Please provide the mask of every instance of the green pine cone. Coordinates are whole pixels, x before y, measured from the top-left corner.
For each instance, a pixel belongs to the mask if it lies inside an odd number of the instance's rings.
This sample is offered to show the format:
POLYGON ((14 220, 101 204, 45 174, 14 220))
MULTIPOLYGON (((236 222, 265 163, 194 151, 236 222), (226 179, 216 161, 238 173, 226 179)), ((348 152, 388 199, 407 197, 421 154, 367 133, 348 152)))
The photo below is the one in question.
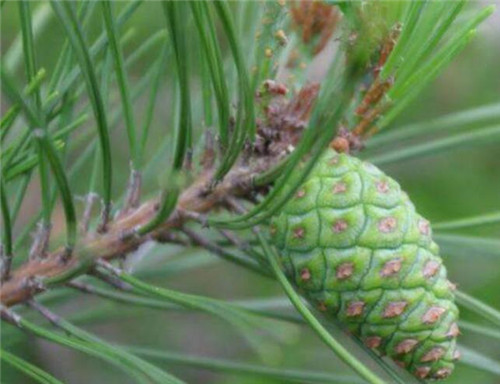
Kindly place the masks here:
POLYGON ((353 157, 328 149, 319 160, 306 181, 270 225, 272 241, 280 251, 280 261, 288 278, 310 302, 327 316, 335 317, 368 346, 388 355, 420 379, 442 379, 450 374, 459 355, 456 346, 458 310, 454 302, 453 288, 447 277, 437 244, 432 240, 429 222, 420 216, 397 182, 387 176, 374 166, 353 157))

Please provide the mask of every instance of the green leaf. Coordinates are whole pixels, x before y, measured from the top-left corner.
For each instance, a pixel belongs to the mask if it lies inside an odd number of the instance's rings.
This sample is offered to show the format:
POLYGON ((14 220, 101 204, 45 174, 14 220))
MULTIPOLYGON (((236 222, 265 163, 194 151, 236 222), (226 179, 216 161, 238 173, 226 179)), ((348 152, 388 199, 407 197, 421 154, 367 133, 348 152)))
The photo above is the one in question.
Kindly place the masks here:
POLYGON ((81 70, 84 76, 89 97, 91 101, 94 113, 96 119, 102 158, 103 196, 105 206, 109 209, 111 202, 112 170, 110 141, 108 127, 105 110, 102 100, 102 96, 99 89, 93 64, 78 20, 70 4, 65 2, 51 1, 52 6, 67 34, 71 44, 79 62, 81 70))
MULTIPOLYGON (((76 239, 76 220, 73 202, 71 193, 64 169, 60 160, 54 148, 54 144, 47 136, 47 132, 37 127, 45 126, 42 118, 37 114, 17 91, 8 75, 4 71, 2 66, 0 69, 3 87, 10 99, 22 106, 30 123, 30 127, 33 132, 41 153, 46 156, 53 172, 61 197, 65 214, 67 230, 67 245, 70 250, 73 246, 76 239)), ((43 212, 50 211, 51 207, 43 206, 43 212)))
MULTIPOLYGON (((22 37, 18 35, 5 54, 2 55, 2 64, 8 72, 14 72, 20 66, 20 62, 22 58, 22 37)), ((41 3, 37 8, 32 19, 32 25, 33 35, 36 37, 41 36, 43 32, 50 24, 51 19, 53 15, 49 5, 45 3, 41 3)))
POLYGON ((469 322, 463 320, 459 322, 460 328, 465 330, 467 331, 474 332, 480 335, 484 336, 488 338, 494 338, 499 340, 500 342, 500 330, 495 329, 487 327, 477 324, 469 322))
POLYGON ((220 318, 232 324, 244 336, 251 346, 255 348, 260 354, 265 356, 270 357, 268 351, 274 352, 273 344, 270 343, 269 336, 278 333, 283 330, 275 328, 273 323, 268 323, 251 312, 227 303, 223 301, 210 298, 183 293, 168 289, 150 285, 130 275, 121 271, 116 273, 121 280, 131 285, 137 293, 166 300, 189 309, 205 312, 220 318), (256 329, 264 329, 268 331, 268 335, 263 335, 255 332, 256 329))
POLYGON ((141 372, 142 374, 156 382, 161 383, 167 383, 178 384, 183 382, 153 365, 130 353, 125 350, 114 345, 109 344, 103 340, 75 326, 63 319, 58 317, 57 320, 57 326, 62 329, 68 334, 90 344, 96 349, 122 360, 126 364, 130 366, 128 370, 141 372))
POLYGON ((0 180, 0 204, 2 216, 2 245, 3 257, 5 257, 5 260, 1 260, 1 263, 6 263, 2 267, 2 273, 4 273, 10 269, 10 260, 13 254, 12 239, 12 229, 11 214, 9 208, 9 204, 7 198, 3 177, 2 174, 2 180, 0 180))
MULTIPOLYGON (((73 60, 70 47, 69 40, 66 38, 52 75, 49 85, 50 92, 54 92, 58 88, 61 86, 61 83, 65 76, 70 72, 72 68, 73 60)), ((95 2, 81 2, 78 11, 78 16, 82 21, 82 26, 85 26, 89 19, 97 3, 95 2)), ((77 66, 75 69, 79 69, 77 66)))
POLYGON ((3 349, 0 349, 0 359, 33 379, 38 383, 47 384, 64 384, 58 380, 48 373, 24 360, 21 358, 10 353, 3 349))
POLYGON ((438 231, 443 230, 449 230, 480 226, 492 224, 500 223, 500 211, 481 215, 448 221, 435 223, 433 225, 433 229, 438 231))
POLYGON ((458 304, 459 304, 470 310, 477 315, 497 324, 500 327, 500 311, 486 304, 478 299, 471 296, 459 290, 455 292, 455 293, 458 304))
MULTIPOLYGON (((30 322, 25 319, 21 319, 20 324, 24 329, 37 336, 52 342, 71 348, 108 362, 119 368, 136 378, 139 382, 146 383, 145 381, 140 379, 140 377, 135 370, 131 368, 132 362, 127 360, 123 361, 123 358, 116 349, 110 348, 102 348, 102 345, 94 341, 90 341, 81 340, 81 338, 69 337, 49 330, 30 322)), ((182 382, 169 376, 165 373, 164 381, 156 381, 159 383, 165 383, 178 384, 182 382)), ((145 370, 150 367, 144 367, 145 370)))
POLYGON ((261 83, 267 79, 275 79, 278 66, 276 64, 280 55, 280 50, 281 46, 280 41, 276 38, 276 33, 283 28, 288 18, 290 10, 287 6, 277 1, 268 1, 261 5, 261 10, 262 14, 257 24, 256 41, 255 47, 253 51, 254 55, 253 59, 252 78, 252 91, 255 92, 261 83), (270 58, 265 54, 268 49, 271 53, 270 58))
MULTIPOLYGON (((91 155, 94 153, 94 149, 97 139, 92 136, 92 131, 87 131, 74 140, 73 145, 70 146, 69 151, 72 152, 75 148, 79 148, 80 143, 85 141, 91 138, 90 142, 82 151, 76 162, 70 166, 69 177, 72 183, 76 177, 79 177, 79 173, 86 164, 91 155)), ((22 230, 16 238, 14 244, 14 250, 17 250, 22 244, 26 245, 26 240, 41 216, 38 212, 22 230)), ((137 100, 147 88, 155 71, 155 68, 151 68, 146 71, 143 78, 137 84, 132 93, 132 101, 137 100)), ((112 110, 110 121, 110 129, 117 129, 117 124, 121 116, 121 104, 112 110)), ((142 56, 138 55, 131 55, 126 61, 126 65, 133 65, 133 60, 137 60, 142 56)), ((157 41, 164 33, 160 33, 152 37, 147 41, 157 41)), ((54 188, 51 194, 53 203, 55 199, 55 191, 54 188)), ((138 49, 136 53, 140 51, 142 55, 148 50, 138 49)), ((150 49, 151 45, 146 48, 150 49)))
MULTIPOLYGON (((395 84, 388 93, 389 98, 398 102, 377 124, 380 130, 386 127, 408 104, 418 93, 446 67, 457 54, 461 52, 470 41, 476 34, 475 28, 494 12, 494 5, 483 9, 465 25, 461 25, 458 31, 454 31, 453 36, 436 54, 411 75, 408 79, 395 84)), ((388 61, 390 61, 401 40, 399 40, 388 61)), ((382 74, 385 70, 385 66, 381 73, 381 78, 385 78, 382 74)))
POLYGON ((187 67, 189 63, 187 45, 186 41, 185 18, 186 13, 185 4, 178 2, 162 2, 163 8, 169 29, 172 44, 176 61, 176 69, 179 81, 180 97, 180 121, 176 128, 175 137, 174 157, 173 170, 180 170, 184 164, 186 154, 192 153, 192 131, 191 108, 188 69, 187 67))
POLYGON ((31 180, 32 174, 30 171, 28 174, 24 175, 22 180, 19 185, 16 194, 15 192, 16 199, 13 205, 12 214, 12 222, 15 223, 18 217, 20 211, 21 205, 28 189, 29 184, 31 180))
POLYGON ((123 54, 118 43, 119 32, 113 14, 110 0, 106 0, 101 2, 104 20, 111 53, 114 60, 115 67, 115 71, 117 78, 122 102, 125 122, 128 137, 131 159, 132 157, 132 169, 137 170, 141 169, 139 148, 137 145, 137 139, 135 119, 131 102, 128 80, 124 64, 123 54))
MULTIPOLYGON (((21 111, 21 107, 17 104, 16 104, 11 107, 5 112, 0 120, 1 140, 3 144, 20 111, 21 111)), ((39 90, 41 88, 42 84, 46 77, 46 70, 43 68, 41 68, 32 79, 28 84, 23 91, 23 96, 28 96, 39 90)))
POLYGON ((492 238, 473 237, 473 236, 456 235, 437 233, 434 236, 439 245, 449 254, 458 255, 462 255, 469 258, 471 254, 488 256, 492 256, 496 258, 500 257, 500 240, 492 238))
MULTIPOLYGON (((36 77, 37 72, 37 68, 33 34, 31 22, 32 21, 30 7, 29 3, 23 1, 18 3, 20 15, 22 31, 24 60, 25 64, 26 76, 29 82, 33 81, 36 77)), ((45 224, 49 225, 51 216, 50 193, 50 183, 48 175, 48 169, 47 160, 44 154, 44 149, 38 146, 38 160, 41 189, 43 213, 43 217, 45 224)), ((45 117, 42 112, 41 95, 38 89, 34 94, 34 108, 37 112, 37 123, 36 127, 46 131, 45 117)))
POLYGON ((136 230, 139 235, 143 235, 150 232, 156 228, 160 225, 169 217, 176 207, 179 194, 179 189, 170 187, 165 189, 161 198, 160 206, 157 213, 153 219, 136 230))
POLYGON ((497 376, 500 376, 500 362, 497 361, 481 353, 474 349, 460 345, 459 349, 462 355, 460 362, 467 365, 471 366, 484 371, 492 373, 497 376))
POLYGON ((168 54, 169 54, 168 45, 165 43, 161 50, 155 66, 157 67, 155 69, 156 73, 151 77, 150 91, 150 95, 144 121, 141 138, 141 142, 140 149, 141 159, 143 159, 147 141, 149 134, 150 129, 153 119, 154 115, 154 111, 156 103, 162 75, 163 75, 163 70, 166 66, 168 54))
POLYGON ((378 165, 386 164, 428 155, 440 153, 444 151, 462 147, 470 147, 474 145, 480 145, 489 144, 500 141, 500 124, 453 135, 432 141, 407 146, 400 149, 395 149, 384 154, 378 155, 368 156, 366 160, 378 165))
POLYGON ((456 112, 427 121, 419 122, 388 130, 387 132, 382 132, 370 138, 367 144, 368 148, 375 148, 381 145, 391 144, 398 141, 415 138, 425 138, 428 134, 435 133, 450 133, 456 130, 469 126, 483 125, 486 123, 500 120, 500 103, 495 103, 463 111, 456 112))
POLYGON ((225 1, 218 0, 213 3, 220 20, 227 39, 236 68, 238 76, 238 94, 240 106, 237 109, 237 113, 235 127, 230 140, 229 146, 223 158, 219 167, 215 172, 214 179, 218 183, 230 170, 241 153, 246 139, 253 142, 256 130, 255 116, 254 111, 254 100, 249 78, 240 43, 237 37, 236 30, 228 5, 225 1))
POLYGON ((216 97, 216 101, 218 109, 219 129, 219 136, 222 149, 228 148, 229 126, 229 99, 227 85, 224 70, 222 55, 217 39, 213 17, 210 7, 204 2, 190 2, 191 7, 195 22, 205 55, 205 61, 210 73, 210 78, 216 97))
POLYGON ((395 46, 380 73, 381 80, 387 80, 390 75, 398 66, 403 65, 402 63, 405 57, 404 53, 408 48, 410 39, 415 32, 417 24, 422 13, 422 9, 427 5, 427 0, 423 1, 411 2, 406 7, 406 14, 404 20, 402 21, 403 29, 401 34, 395 46))
POLYGON ((185 355, 162 350, 150 349, 152 348, 125 346, 127 350, 140 355, 158 360, 164 361, 170 364, 189 366, 216 372, 221 372, 240 375, 246 375, 279 380, 285 380, 286 382, 313 383, 362 383, 364 382, 353 376, 341 375, 337 373, 325 373, 313 371, 306 371, 289 368, 276 368, 232 361, 228 360, 185 355))
MULTIPOLYGON (((4 172, 5 181, 11 181, 17 177, 23 175, 32 170, 39 164, 39 158, 36 154, 32 155, 25 154, 25 159, 10 165, 4 172)), ((64 147, 64 143, 58 140, 54 144, 56 151, 60 151, 64 147)), ((48 202, 49 206, 51 200, 49 194, 48 202)))
MULTIPOLYGON (((67 75, 63 70, 54 73, 53 81, 51 81, 51 85, 58 90, 58 95, 54 101, 54 105, 61 100, 66 93, 72 90, 82 71, 81 66, 73 66, 67 75)), ((128 21, 138 8, 142 1, 143 0, 133 0, 125 5, 117 18, 116 23, 117 27, 120 27, 128 21)), ((95 42, 89 49, 90 58, 92 60, 107 47, 108 43, 106 32, 102 32, 95 42)), ((146 50, 150 48, 149 44, 156 39, 164 32, 158 32, 145 41, 144 44, 131 54, 130 58, 139 56, 146 50)), ((79 96, 79 90, 75 93, 79 96)), ((91 6, 95 2, 90 2, 91 6)))
POLYGON ((467 0, 460 0, 448 6, 441 2, 428 2, 424 10, 422 17, 423 20, 419 23, 416 34, 419 38, 414 38, 410 45, 405 56, 405 62, 398 76, 398 81, 404 82, 417 68, 418 64, 423 62, 431 56, 432 52, 440 42, 443 37, 449 30, 451 25, 462 10, 467 0))
POLYGON ((50 164, 53 174, 56 180, 61 197, 65 214, 67 230, 67 245, 68 251, 71 251, 76 244, 77 228, 76 214, 72 195, 67 176, 60 160, 54 144, 46 135, 42 130, 33 132, 38 139, 50 164))

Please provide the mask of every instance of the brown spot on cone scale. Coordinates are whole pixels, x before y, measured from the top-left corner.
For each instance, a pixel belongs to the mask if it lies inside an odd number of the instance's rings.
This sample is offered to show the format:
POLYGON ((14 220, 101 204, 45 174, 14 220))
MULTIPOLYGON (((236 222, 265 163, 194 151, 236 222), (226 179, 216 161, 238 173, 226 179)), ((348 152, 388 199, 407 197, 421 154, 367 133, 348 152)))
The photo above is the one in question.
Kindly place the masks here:
POLYGON ((347 317, 351 317, 360 316, 363 312, 363 311, 365 304, 363 301, 356 301, 349 303, 346 312, 347 317))
POLYGON ((370 336, 366 338, 364 342, 365 346, 369 348, 378 348, 381 344, 382 339, 378 336, 370 336))
POLYGON ((336 220, 332 226, 332 230, 336 233, 340 233, 346 230, 348 226, 348 224, 345 220, 342 219, 336 220))
POLYGON ((436 372, 433 376, 433 378, 438 379, 443 379, 447 377, 451 374, 452 370, 450 368, 444 367, 445 368, 441 368, 438 370, 436 372))
POLYGON ((333 192, 334 194, 338 194, 345 193, 347 189, 347 185, 343 182, 337 182, 333 187, 333 192))
POLYGON ((411 352, 419 342, 415 339, 406 339, 402 341, 395 347, 395 349, 396 353, 401 354, 405 354, 411 352))
POLYGON ((379 193, 381 193, 385 194, 389 192, 389 187, 388 183, 384 180, 383 180, 376 183, 376 188, 379 193))
POLYGON ((429 278, 435 275, 439 271, 440 267, 440 263, 437 261, 433 260, 429 260, 424 266, 423 271, 423 275, 425 278, 429 278))
POLYGON ((415 371, 415 375, 417 378, 424 379, 429 375, 431 368, 426 366, 421 366, 423 367, 418 367, 415 371))
POLYGON ((303 268, 300 273, 300 277, 302 281, 309 281, 311 278, 311 274, 309 269, 307 268, 303 268))
POLYGON ((446 334, 447 337, 451 337, 452 338, 457 337, 460 333, 459 327, 458 327, 457 323, 452 323, 449 330, 446 334))
POLYGON ((422 320, 424 324, 432 324, 436 322, 440 319, 441 315, 445 313, 446 311, 447 310, 441 307, 433 306, 423 315, 422 320))
POLYGON ((301 198, 305 196, 306 195, 306 191, 303 189, 301 189, 297 191, 296 196, 297 198, 301 198))
POLYGON ((400 258, 397 258, 386 262, 380 271, 380 276, 385 277, 391 276, 398 273, 401 270, 402 262, 400 258))
POLYGON ((305 232, 304 228, 300 227, 293 229, 293 237, 297 239, 302 239, 304 237, 305 233, 305 232))
POLYGON ((378 224, 378 228, 380 232, 385 233, 389 233, 393 232, 396 228, 397 224, 397 222, 396 218, 392 217, 381 218, 378 224))
POLYGON ((422 235, 426 235, 426 236, 430 235, 430 225, 429 221, 422 219, 418 221, 418 227, 419 231, 422 235))
POLYGON ((434 347, 424 354, 420 360, 422 362, 432 362, 437 361, 444 355, 445 351, 442 347, 434 347))
POLYGON ((341 280, 346 279, 352 276, 354 269, 354 264, 351 262, 347 262, 341 264, 337 266, 336 271, 336 277, 341 280))
POLYGON ((385 308, 382 316, 385 318, 392 318, 401 315, 404 311, 407 305, 407 302, 403 301, 397 301, 395 302, 390 302, 385 308))

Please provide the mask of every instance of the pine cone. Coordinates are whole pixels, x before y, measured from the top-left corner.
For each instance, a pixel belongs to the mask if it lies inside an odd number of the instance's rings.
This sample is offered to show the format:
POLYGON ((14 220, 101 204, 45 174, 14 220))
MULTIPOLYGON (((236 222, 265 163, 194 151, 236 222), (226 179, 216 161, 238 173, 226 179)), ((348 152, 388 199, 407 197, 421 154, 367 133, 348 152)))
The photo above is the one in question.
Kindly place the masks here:
POLYGON ((397 182, 372 165, 350 156, 328 149, 315 166, 306 181, 270 225, 273 242, 280 251, 280 261, 288 278, 312 304, 327 316, 336 318, 369 347, 389 356, 419 378, 442 379, 450 374, 459 355, 456 346, 458 310, 454 302, 453 288, 447 277, 437 244, 432 240, 429 222, 416 213, 414 206, 397 182))

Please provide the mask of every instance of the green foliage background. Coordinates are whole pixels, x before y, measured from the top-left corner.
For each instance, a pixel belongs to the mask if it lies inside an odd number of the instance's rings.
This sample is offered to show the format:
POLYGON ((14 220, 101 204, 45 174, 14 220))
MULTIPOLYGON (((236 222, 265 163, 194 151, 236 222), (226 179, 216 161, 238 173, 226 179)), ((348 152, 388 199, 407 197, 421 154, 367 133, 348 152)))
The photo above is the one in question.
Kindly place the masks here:
MULTIPOLYGON (((258 363, 258 359, 243 338, 223 321, 203 314, 181 311, 158 311, 117 304, 80 294, 58 307, 58 313, 107 340, 121 344, 147 347, 162 351, 180 351, 186 354, 211 356, 258 363)), ((434 223, 500 210, 500 142, 497 137, 486 145, 463 145, 457 148, 381 166, 384 171, 400 182, 422 214, 434 223)), ((499 46, 500 18, 498 11, 481 27, 480 34, 434 83, 411 104, 392 126, 405 126, 416 122, 432 120, 446 114, 489 104, 500 106, 500 51, 499 46)), ((180 253, 177 246, 154 246, 138 269, 148 270, 147 265, 158 265, 157 273, 147 280, 157 285, 229 300, 256 300, 260 298, 282 296, 282 291, 275 283, 255 276, 242 269, 224 262, 200 248, 180 253), (196 268, 185 267, 186 257, 198 263, 196 268)), ((134 382, 115 369, 85 355, 26 336, 19 332, 10 332, 4 337, 7 325, 3 325, 1 345, 70 383, 125 383, 134 382)), ((451 244, 443 250, 451 281, 460 281, 460 288, 500 310, 500 223, 471 229, 463 229, 453 234, 468 236, 481 236, 497 239, 495 250, 487 253, 473 247, 462 247, 451 244)), ((277 322, 283 328, 284 343, 267 347, 262 351, 268 364, 325 372, 352 377, 349 369, 328 351, 310 330, 277 322)), ((497 383, 500 379, 500 340, 464 331, 460 339, 463 344, 473 346, 492 359, 493 363, 482 361, 491 368, 484 370, 460 364, 447 383, 497 383)), ((281 383, 287 380, 215 373, 199 368, 155 360, 160 366, 167 365, 173 374, 179 373, 188 383, 281 383)), ((133 52, 152 32, 164 27, 163 15, 155 7, 143 6, 125 26, 133 26, 134 33, 126 47, 127 54, 133 52)), ((53 68, 62 40, 62 30, 55 22, 37 39, 37 50, 40 67, 53 68)), ((115 194, 126 182, 129 172, 125 133, 123 129, 113 135, 113 154, 115 158, 115 194)), ((1 42, 3 55, 20 29, 15 2, 7 1, 2 10, 1 42)), ((161 86, 159 102, 162 107, 157 109, 153 125, 162 125, 167 121, 169 110, 164 89, 166 83, 161 86)), ((38 206, 37 185, 31 185, 29 205, 24 210, 18 227, 25 224, 38 206)), ((31 383, 28 379, 2 363, 2 383, 31 383)), ((145 56, 129 73, 134 82, 148 66, 151 57, 145 56)), ((139 119, 144 112, 145 100, 133 105, 139 119)), ((77 194, 86 192, 85 176, 75 188, 77 194)), ((101 31, 101 19, 92 20, 90 31, 101 31)), ((475 315, 462 310, 462 318, 466 320, 478 319, 475 315)), ((337 336, 348 345, 353 344, 342 335, 337 336)), ((21 79, 25 75, 20 65, 18 75, 21 79)), ((152 147, 156 140, 153 136, 148 143, 152 147)), ((62 215, 58 214, 55 220, 62 220, 62 215)), ((90 165, 84 172, 91 172, 90 165)))

